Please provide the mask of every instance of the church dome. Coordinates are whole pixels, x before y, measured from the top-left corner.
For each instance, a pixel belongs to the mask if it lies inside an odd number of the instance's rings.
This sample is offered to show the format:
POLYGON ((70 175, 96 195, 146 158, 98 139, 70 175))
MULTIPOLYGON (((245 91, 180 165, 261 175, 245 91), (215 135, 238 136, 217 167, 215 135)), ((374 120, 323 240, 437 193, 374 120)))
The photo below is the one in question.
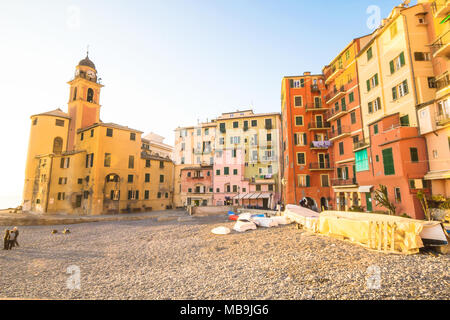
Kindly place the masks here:
POLYGON ((92 68, 95 69, 95 64, 90 60, 88 56, 87 55, 85 59, 84 57, 84 59, 80 61, 78 65, 81 66, 87 66, 92 68))

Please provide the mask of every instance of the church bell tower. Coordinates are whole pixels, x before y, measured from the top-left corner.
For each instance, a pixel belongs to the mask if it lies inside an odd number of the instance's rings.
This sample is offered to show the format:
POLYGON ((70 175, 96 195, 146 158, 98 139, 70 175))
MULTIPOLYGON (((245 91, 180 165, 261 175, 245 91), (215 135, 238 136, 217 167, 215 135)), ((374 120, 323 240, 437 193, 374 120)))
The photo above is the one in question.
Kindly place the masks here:
POLYGON ((67 150, 70 151, 74 150, 77 137, 77 130, 83 128, 87 127, 99 122, 100 112, 100 106, 99 102, 101 89, 103 86, 98 82, 97 71, 95 65, 89 58, 87 53, 87 57, 80 61, 76 67, 74 79, 68 82, 70 86, 70 93, 68 105, 68 113, 71 118, 68 134, 67 150))

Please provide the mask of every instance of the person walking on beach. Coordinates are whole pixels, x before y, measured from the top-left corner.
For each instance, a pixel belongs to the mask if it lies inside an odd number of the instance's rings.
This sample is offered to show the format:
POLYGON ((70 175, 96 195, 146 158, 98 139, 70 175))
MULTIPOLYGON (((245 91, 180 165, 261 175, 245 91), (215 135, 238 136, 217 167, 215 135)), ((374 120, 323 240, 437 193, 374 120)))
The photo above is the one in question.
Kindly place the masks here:
POLYGON ((15 246, 19 247, 19 245, 17 239, 18 239, 19 231, 17 227, 14 227, 12 231, 10 232, 11 236, 10 241, 10 249, 15 246))
POLYGON ((10 238, 10 230, 8 229, 5 230, 4 241, 4 250, 9 250, 10 242, 9 244, 10 238))

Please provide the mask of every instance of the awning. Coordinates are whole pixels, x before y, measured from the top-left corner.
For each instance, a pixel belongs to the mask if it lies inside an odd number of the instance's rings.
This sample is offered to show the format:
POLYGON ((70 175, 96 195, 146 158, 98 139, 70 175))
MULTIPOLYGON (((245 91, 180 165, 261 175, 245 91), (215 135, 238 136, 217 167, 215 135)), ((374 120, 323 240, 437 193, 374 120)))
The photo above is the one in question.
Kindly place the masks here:
POLYGON ((271 193, 261 193, 261 194, 258 199, 270 199, 272 195, 271 193))
POLYGON ((450 170, 441 170, 439 171, 431 171, 427 173, 424 177, 425 180, 431 180, 446 179, 450 179, 450 170))
POLYGON ((250 193, 248 194, 247 194, 242 198, 244 199, 248 199, 254 194, 250 193))
POLYGON ((333 187, 333 191, 336 193, 356 192, 360 192, 358 190, 358 188, 339 188, 333 187))
POLYGON ((255 193, 249 198, 252 199, 256 199, 262 194, 260 193, 255 193))
POLYGON ((246 195, 245 193, 241 193, 241 195, 240 193, 238 198, 239 200, 243 199, 246 195))
POLYGON ((361 186, 358 188, 358 192, 363 193, 370 193, 372 188, 374 187, 372 186, 361 186))

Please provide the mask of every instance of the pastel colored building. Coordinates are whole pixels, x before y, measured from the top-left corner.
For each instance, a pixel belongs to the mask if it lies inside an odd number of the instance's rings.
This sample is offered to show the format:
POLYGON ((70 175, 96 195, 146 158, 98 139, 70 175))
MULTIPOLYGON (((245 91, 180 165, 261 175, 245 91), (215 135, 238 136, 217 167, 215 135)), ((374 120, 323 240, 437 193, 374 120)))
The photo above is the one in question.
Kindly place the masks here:
POLYGON ((283 154, 282 158, 283 200, 284 204, 299 204, 303 199, 307 199, 314 203, 319 210, 328 209, 331 199, 331 187, 330 182, 333 175, 333 159, 331 155, 332 143, 329 139, 331 127, 327 121, 325 115, 328 110, 328 105, 324 103, 326 90, 324 75, 313 75, 306 71, 302 76, 284 77, 282 81, 281 99, 282 113, 282 133, 283 139, 282 144, 283 154))
POLYGON ((213 205, 213 165, 199 165, 201 166, 183 167, 180 169, 181 193, 180 192, 181 201, 184 206, 192 205, 197 206, 208 206, 213 205))
MULTIPOLYGON (((362 48, 357 57, 358 72, 360 76, 361 104, 365 140, 355 148, 357 181, 369 187, 359 191, 360 205, 369 211, 374 210, 373 191, 380 183, 387 187, 392 200, 400 210, 407 209, 404 213, 417 218, 423 217, 421 206, 411 205, 417 201, 415 194, 418 188, 430 192, 427 182, 419 182, 427 172, 422 170, 412 172, 404 171, 396 179, 384 175, 375 169, 386 144, 377 145, 378 135, 382 133, 379 123, 383 119, 390 119, 394 116, 399 119, 389 130, 399 131, 396 142, 399 150, 406 152, 395 156, 418 167, 416 161, 421 161, 421 168, 428 167, 427 146, 420 136, 418 129, 419 122, 416 107, 427 105, 433 100, 436 92, 433 66, 431 60, 430 39, 430 6, 426 4, 419 4, 411 7, 399 6, 394 8, 388 18, 383 20, 381 26, 372 34, 369 42, 362 48), (417 142, 414 147, 409 146, 412 140, 417 142), (411 179, 417 182, 412 184, 411 179)), ((395 165, 411 169, 404 163, 395 165)))
MULTIPOLYGON (((185 168, 196 168, 203 171, 202 167, 208 166, 212 166, 214 162, 214 148, 216 132, 216 124, 213 120, 212 122, 201 123, 196 126, 178 127, 175 131, 175 145, 173 151, 173 157, 175 165, 174 190, 174 205, 177 207, 183 207, 187 205, 188 196, 184 193, 188 192, 182 189, 188 190, 190 188, 184 188, 182 178, 182 170, 185 168)), ((205 199, 210 200, 210 196, 206 196, 201 199, 201 204, 203 204, 205 199)))
POLYGON ((243 204, 250 207, 275 208, 281 197, 280 164, 281 139, 280 128, 280 113, 265 113, 255 114, 251 109, 221 114, 216 120, 217 124, 217 133, 215 147, 214 174, 214 187, 215 191, 214 200, 216 205, 222 205, 226 203, 243 204))
POLYGON ((435 76, 433 83, 436 89, 434 100, 418 105, 417 109, 421 134, 425 137, 426 141, 429 163, 429 170, 424 178, 431 183, 432 194, 450 198, 450 61, 450 20, 445 20, 450 13, 450 1, 441 0, 439 1, 422 1, 424 6, 429 6, 432 10, 427 10, 427 14, 422 17, 424 23, 430 26, 428 29, 431 46, 431 59, 435 76))
POLYGON ((118 213, 154 210, 164 210, 172 207, 173 187, 173 164, 170 158, 156 156, 146 149, 141 138, 141 131, 113 123, 100 122, 100 91, 103 86, 99 82, 94 63, 87 57, 80 61, 76 68, 74 79, 69 82, 70 92, 67 114, 59 109, 31 116, 31 126, 25 176, 23 199, 23 210, 44 213, 64 213, 82 215, 95 215, 109 213, 118 213))
MULTIPOLYGON (((360 74, 358 74, 358 68, 356 62, 356 57, 359 51, 369 40, 369 35, 352 40, 331 62, 331 63, 323 68, 327 93, 325 97, 325 102, 329 109, 326 115, 326 119, 331 129, 329 133, 329 139, 333 144, 332 150, 334 173, 334 178, 331 182, 332 190, 331 196, 332 200, 332 206, 338 210, 348 210, 353 207, 358 206, 358 195, 359 185, 356 175, 356 166, 354 149, 360 145, 364 140, 363 125, 361 114, 360 92, 364 89, 360 87, 360 74)), ((378 81, 376 77, 374 82, 378 81)))

